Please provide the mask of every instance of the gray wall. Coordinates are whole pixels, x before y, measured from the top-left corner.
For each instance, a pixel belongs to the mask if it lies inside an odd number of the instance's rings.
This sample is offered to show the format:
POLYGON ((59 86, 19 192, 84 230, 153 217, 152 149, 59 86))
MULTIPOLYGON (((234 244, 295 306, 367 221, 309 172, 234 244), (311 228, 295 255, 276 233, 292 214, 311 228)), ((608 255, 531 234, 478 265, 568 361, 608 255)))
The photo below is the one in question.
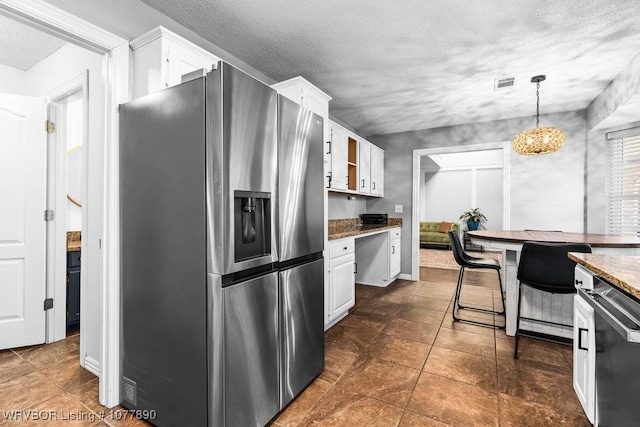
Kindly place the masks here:
POLYGON ((358 218, 360 214, 367 212, 367 202, 365 196, 352 196, 348 194, 335 193, 329 192, 328 199, 328 219, 335 219, 358 218), (348 200, 350 196, 353 200, 348 200))
MULTIPOLYGON (((585 224, 584 211, 584 184, 586 141, 585 118, 584 111, 541 115, 541 126, 556 126, 562 129, 568 138, 561 151, 549 155, 528 157, 511 153, 510 187, 509 194, 511 201, 511 229, 532 228, 582 232, 585 224)), ((385 150, 385 198, 367 200, 367 210, 392 214, 396 203, 404 206, 403 216, 402 273, 409 274, 411 270, 411 229, 413 150, 419 149, 468 145, 470 150, 474 150, 474 145, 507 141, 511 141, 516 134, 535 125, 535 117, 520 118, 413 131, 386 135, 372 136, 367 139, 385 150)))

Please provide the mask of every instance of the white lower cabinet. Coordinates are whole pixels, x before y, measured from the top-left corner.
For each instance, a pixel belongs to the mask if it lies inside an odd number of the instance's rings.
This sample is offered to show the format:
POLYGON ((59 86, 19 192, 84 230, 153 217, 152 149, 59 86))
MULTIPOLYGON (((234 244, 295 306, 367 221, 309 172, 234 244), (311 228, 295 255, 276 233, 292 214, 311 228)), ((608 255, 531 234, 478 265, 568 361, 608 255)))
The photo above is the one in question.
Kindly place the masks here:
POLYGON ((594 310, 581 296, 577 295, 574 298, 574 325, 573 348, 573 383, 574 389, 589 421, 593 424, 595 423, 595 399, 596 395, 595 382, 595 358, 596 354, 594 310))
POLYGON ((325 322, 325 326, 330 326, 347 314, 349 309, 355 305, 355 264, 354 241, 351 237, 351 239, 343 239, 330 243, 329 252, 329 278, 327 290, 327 298, 328 304, 325 322))
POLYGON ((368 236, 364 236, 356 239, 356 262, 358 269, 356 276, 356 282, 362 284, 383 287, 387 286, 396 280, 400 272, 401 250, 401 228, 394 228, 387 232, 368 236))
POLYGON ((389 278, 395 280, 400 273, 401 269, 401 233, 400 229, 389 231, 389 278))

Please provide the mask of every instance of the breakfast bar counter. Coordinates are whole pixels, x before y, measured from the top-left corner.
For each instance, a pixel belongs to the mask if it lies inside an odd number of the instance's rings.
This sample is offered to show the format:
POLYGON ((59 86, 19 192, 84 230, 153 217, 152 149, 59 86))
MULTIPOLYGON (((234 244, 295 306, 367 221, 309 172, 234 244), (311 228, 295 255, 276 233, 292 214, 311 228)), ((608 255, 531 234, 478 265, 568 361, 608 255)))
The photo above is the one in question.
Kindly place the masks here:
MULTIPOLYGON (((517 272, 520 254, 523 243, 528 241, 554 243, 586 243, 591 245, 593 254, 623 256, 640 255, 640 238, 624 236, 612 236, 600 234, 553 231, 523 230, 482 230, 468 232, 472 243, 482 245, 485 249, 502 250, 502 272, 506 295, 505 307, 506 311, 506 333, 511 336, 515 334, 517 313, 517 297, 518 293, 517 272)), ((573 295, 558 295, 552 296, 527 287, 523 293, 523 317, 538 318, 546 313, 552 313, 551 321, 563 324, 571 324, 573 316, 573 295)), ((541 325, 535 322, 523 321, 523 328, 552 335, 572 337, 572 330, 561 326, 549 325, 541 325)))

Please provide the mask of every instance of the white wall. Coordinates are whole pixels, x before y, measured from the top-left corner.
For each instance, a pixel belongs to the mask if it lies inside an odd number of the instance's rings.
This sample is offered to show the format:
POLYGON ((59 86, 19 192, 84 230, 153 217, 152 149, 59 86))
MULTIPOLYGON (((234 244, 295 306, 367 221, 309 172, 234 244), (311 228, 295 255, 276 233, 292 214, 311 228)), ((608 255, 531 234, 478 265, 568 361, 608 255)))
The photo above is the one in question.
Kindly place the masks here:
POLYGON ((471 174, 471 169, 464 170, 441 170, 436 172, 432 171, 424 171, 423 175, 422 190, 422 208, 421 221, 439 222, 443 221, 452 222, 458 222, 458 219, 462 212, 469 209, 472 197, 471 174))
MULTIPOLYGON (((503 177, 502 168, 481 168, 473 166, 467 168, 455 169, 442 169, 438 171, 423 171, 423 180, 421 188, 422 211, 420 216, 422 221, 438 221, 459 222, 460 215, 471 208, 479 207, 488 219, 482 228, 497 230, 503 229, 503 177)), ((465 225, 461 224, 463 230, 465 225)))
MULTIPOLYGON (((67 194, 82 205, 83 202, 82 197, 83 179, 82 175, 83 169, 82 165, 84 136, 83 119, 84 110, 82 98, 78 98, 66 103, 64 110, 65 133, 67 154, 66 177, 67 194)), ((80 231, 82 224, 82 207, 75 204, 71 200, 67 199, 67 216, 66 220, 67 226, 67 231, 80 231)))
POLYGON ((0 64, 0 93, 19 95, 24 95, 25 81, 25 72, 19 69, 0 64))
MULTIPOLYGON (((72 45, 69 43, 26 72, 25 95, 44 97, 50 91, 89 70, 89 102, 88 115, 89 136, 85 146, 86 150, 88 186, 88 194, 84 218, 101 218, 103 209, 103 185, 102 181, 104 152, 103 144, 105 88, 103 82, 103 56, 72 45)), ((82 308, 82 327, 86 331, 84 346, 86 356, 96 361, 100 360, 101 286, 103 282, 100 258, 101 251, 100 244, 103 234, 102 223, 85 221, 82 232, 82 243, 83 249, 82 264, 83 299, 86 303, 82 308), (92 253, 95 257, 88 256, 92 253)))

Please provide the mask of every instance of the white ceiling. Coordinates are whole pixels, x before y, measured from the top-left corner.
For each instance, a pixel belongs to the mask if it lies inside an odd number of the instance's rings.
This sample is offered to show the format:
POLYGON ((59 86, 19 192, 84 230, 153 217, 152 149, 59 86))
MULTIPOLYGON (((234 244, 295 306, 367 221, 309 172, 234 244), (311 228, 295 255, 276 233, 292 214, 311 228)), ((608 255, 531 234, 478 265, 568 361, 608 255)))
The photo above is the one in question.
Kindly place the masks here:
POLYGON ((67 43, 55 37, 1 15, 0 16, 0 64, 26 71, 67 43))
POLYGON ((350 1, 340 0, 307 1, 303 0, 141 0, 278 81, 301 75, 333 97, 330 106, 331 114, 367 135, 379 134, 531 115, 535 114, 535 85, 529 82, 532 75, 547 74, 547 80, 541 84, 541 114, 584 109, 631 60, 640 50, 640 0, 481 0, 405 0, 400 2, 385 0, 350 1), (512 90, 493 92, 494 78, 517 76, 517 84, 512 90))

